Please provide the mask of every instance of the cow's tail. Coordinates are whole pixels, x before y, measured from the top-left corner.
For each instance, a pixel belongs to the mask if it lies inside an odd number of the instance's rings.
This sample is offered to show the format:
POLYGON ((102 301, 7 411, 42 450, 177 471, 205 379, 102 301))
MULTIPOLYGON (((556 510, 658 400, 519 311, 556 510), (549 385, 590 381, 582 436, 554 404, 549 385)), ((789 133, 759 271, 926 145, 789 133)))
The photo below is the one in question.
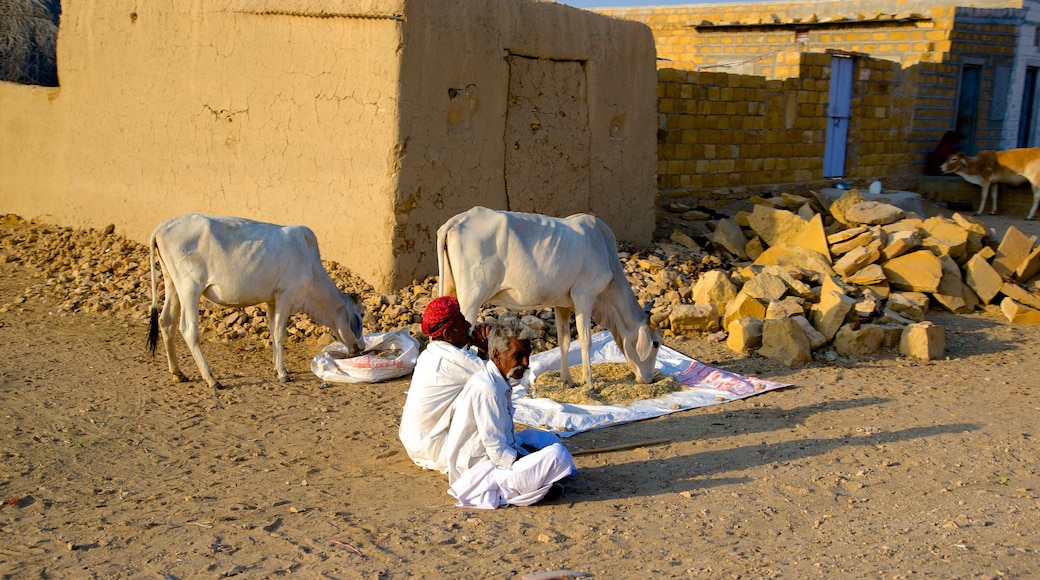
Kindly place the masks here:
POLYGON ((149 240, 150 263, 151 277, 151 289, 152 299, 149 318, 149 328, 147 342, 147 348, 153 357, 157 348, 159 333, 159 313, 157 297, 157 286, 156 263, 157 254, 156 235, 154 231, 149 240))
POLYGON ((447 243, 447 238, 448 232, 454 228, 454 220, 450 220, 440 227, 437 232, 438 283, 438 296, 455 295, 456 293, 454 277, 452 271, 452 266, 449 259, 447 243))

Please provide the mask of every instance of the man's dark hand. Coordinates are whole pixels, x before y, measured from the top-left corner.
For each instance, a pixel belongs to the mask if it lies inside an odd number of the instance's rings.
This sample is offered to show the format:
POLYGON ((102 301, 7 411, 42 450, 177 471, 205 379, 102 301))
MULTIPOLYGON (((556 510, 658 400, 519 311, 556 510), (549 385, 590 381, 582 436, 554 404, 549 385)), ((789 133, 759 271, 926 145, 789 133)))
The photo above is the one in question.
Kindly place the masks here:
POLYGON ((470 334, 470 339, 473 345, 477 348, 479 356, 482 358, 487 359, 488 355, 487 351, 488 343, 488 337, 491 327, 488 323, 480 323, 472 327, 470 334))

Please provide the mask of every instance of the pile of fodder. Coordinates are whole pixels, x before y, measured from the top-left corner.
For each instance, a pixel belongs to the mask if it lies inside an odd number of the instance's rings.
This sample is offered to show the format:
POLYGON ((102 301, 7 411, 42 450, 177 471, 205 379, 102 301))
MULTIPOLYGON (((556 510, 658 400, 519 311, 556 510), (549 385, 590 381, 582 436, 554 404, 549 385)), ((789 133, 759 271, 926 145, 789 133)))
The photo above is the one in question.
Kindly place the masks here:
MULTIPOLYGON (((568 385, 561 380, 560 371, 550 371, 542 374, 537 377, 528 394, 531 398, 547 398, 562 403, 586 405, 621 405, 626 406, 637 401, 657 398, 682 389, 684 385, 671 376, 664 376, 656 372, 653 383, 647 384, 637 383, 633 372, 626 363, 598 363, 592 365, 593 381, 593 389, 589 390, 582 385, 568 385)), ((583 373, 581 365, 573 365, 569 370, 572 378, 582 377, 583 373)))

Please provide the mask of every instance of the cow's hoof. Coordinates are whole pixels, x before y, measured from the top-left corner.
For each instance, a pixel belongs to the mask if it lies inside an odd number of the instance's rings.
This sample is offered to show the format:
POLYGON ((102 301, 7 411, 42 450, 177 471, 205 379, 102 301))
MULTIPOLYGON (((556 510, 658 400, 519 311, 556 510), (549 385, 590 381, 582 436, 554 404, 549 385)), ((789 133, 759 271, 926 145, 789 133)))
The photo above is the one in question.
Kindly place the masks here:
POLYGON ((190 380, 183 374, 179 373, 173 373, 174 381, 178 383, 188 382, 190 380))
POLYGON ((224 390, 225 388, 221 383, 217 382, 213 383, 212 388, 214 390, 224 390))
POLYGON ((291 378, 287 375, 286 376, 282 376, 278 377, 278 381, 284 383, 286 383, 291 382, 291 378))

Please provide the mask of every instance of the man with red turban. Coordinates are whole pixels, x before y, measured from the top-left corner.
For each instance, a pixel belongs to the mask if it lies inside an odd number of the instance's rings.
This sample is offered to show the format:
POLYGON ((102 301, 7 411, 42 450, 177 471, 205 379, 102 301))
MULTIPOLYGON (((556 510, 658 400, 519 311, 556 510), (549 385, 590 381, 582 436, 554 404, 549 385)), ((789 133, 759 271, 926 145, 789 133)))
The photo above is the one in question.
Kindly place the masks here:
POLYGON ((442 296, 431 301, 424 311, 421 324, 422 330, 431 340, 426 348, 418 357, 402 414, 399 437, 410 458, 421 467, 446 473, 449 468, 441 456, 451 417, 451 406, 467 381, 475 373, 485 367, 488 325, 480 324, 474 327, 462 316, 458 300, 450 296, 442 296))

